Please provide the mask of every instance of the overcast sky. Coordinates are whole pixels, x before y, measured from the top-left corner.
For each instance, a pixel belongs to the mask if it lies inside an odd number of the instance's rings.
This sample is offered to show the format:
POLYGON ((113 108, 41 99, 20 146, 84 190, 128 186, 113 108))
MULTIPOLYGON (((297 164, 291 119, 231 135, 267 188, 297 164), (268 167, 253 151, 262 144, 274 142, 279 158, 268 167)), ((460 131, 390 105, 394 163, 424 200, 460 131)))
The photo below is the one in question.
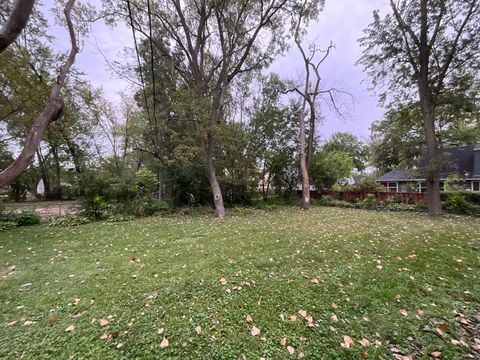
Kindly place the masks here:
MULTIPOLYGON (((364 139, 368 139, 370 123, 381 118, 384 111, 377 106, 377 98, 368 89, 367 77, 362 68, 354 64, 361 55, 361 49, 357 42, 363 30, 372 20, 372 12, 377 9, 383 10, 387 7, 386 0, 326 0, 325 7, 317 23, 310 23, 308 38, 314 39, 319 46, 326 47, 331 41, 336 47, 322 66, 321 71, 323 88, 336 87, 352 93, 356 100, 354 107, 349 110, 349 119, 340 119, 323 103, 322 108, 325 120, 318 131, 324 140, 336 131, 348 131, 364 139)), ((111 72, 103 56, 112 61, 121 61, 124 47, 134 47, 130 29, 123 24, 113 29, 100 22, 93 24, 91 33, 77 57, 76 66, 85 73, 86 77, 96 87, 102 87, 107 97, 114 101, 119 101, 119 91, 128 91, 129 83, 111 72)), ((287 54, 272 65, 270 70, 279 74, 282 79, 301 78, 303 66, 299 52, 295 47, 291 47, 287 54)), ((67 50, 66 30, 54 25, 52 20, 50 32, 56 37, 55 46, 58 50, 67 50)), ((54 0, 44 0, 43 8, 46 12, 54 5, 54 0)), ((94 3, 100 0, 89 0, 94 3)), ((47 15, 50 21, 53 16, 47 15)))

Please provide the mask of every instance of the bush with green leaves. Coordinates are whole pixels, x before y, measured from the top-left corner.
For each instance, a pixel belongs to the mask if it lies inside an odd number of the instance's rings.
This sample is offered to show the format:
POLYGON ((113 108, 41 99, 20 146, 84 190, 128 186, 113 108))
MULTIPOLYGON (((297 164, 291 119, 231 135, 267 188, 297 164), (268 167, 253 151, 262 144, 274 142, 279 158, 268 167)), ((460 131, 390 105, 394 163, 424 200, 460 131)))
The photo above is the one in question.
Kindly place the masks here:
POLYGON ((111 223, 123 222, 130 221, 135 219, 135 217, 130 215, 124 215, 116 214, 118 215, 113 215, 109 217, 106 221, 106 222, 111 223))
POLYGON ((480 215, 480 206, 474 204, 468 201, 467 200, 462 192, 449 192, 446 199, 444 203, 444 209, 449 212, 457 214, 470 215, 480 215))
POLYGON ((13 221, 1 221, 0 224, 0 232, 4 231, 17 226, 17 223, 13 221))
POLYGON ((41 223, 41 219, 40 218, 36 213, 36 212, 28 210, 25 210, 17 216, 15 221, 18 227, 19 226, 25 226, 36 225, 41 223))
POLYGON ((57 218, 50 221, 48 225, 50 227, 72 227, 86 224, 90 222, 90 221, 87 217, 78 215, 65 215, 67 216, 57 218))

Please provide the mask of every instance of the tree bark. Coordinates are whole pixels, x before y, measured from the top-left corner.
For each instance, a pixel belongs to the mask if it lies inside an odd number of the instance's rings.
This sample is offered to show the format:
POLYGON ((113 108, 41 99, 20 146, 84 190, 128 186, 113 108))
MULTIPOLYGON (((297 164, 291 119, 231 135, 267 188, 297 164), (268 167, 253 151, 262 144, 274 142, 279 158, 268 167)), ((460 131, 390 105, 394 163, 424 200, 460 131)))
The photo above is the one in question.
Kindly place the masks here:
POLYGON ((203 142, 203 146, 204 154, 207 165, 207 175, 211 188, 214 200, 215 210, 217 218, 222 219, 225 217, 225 209, 221 189, 217 179, 215 170, 213 162, 213 140, 211 135, 207 135, 203 142))
POLYGON ((424 124, 425 138, 427 147, 426 154, 427 165, 426 172, 426 182, 428 210, 429 215, 436 215, 441 214, 442 210, 440 195, 440 162, 438 142, 435 131, 435 117, 434 113, 435 105, 429 84, 429 71, 431 50, 428 39, 428 15, 427 0, 422 0, 420 4, 421 22, 419 48, 419 60, 418 85, 422 116, 424 124))
POLYGON ((33 8, 35 0, 17 0, 14 4, 13 8, 7 20, 4 25, 0 29, 0 53, 4 51, 9 45, 15 41, 27 24, 29 18, 33 8))
POLYGON ((302 210, 310 210, 310 188, 309 175, 307 163, 307 155, 305 149, 305 105, 307 101, 303 100, 303 105, 301 109, 301 113, 299 114, 300 142, 299 157, 300 155, 300 166, 302 182, 302 210))
POLYGON ((50 180, 48 174, 44 160, 43 156, 40 149, 38 147, 36 151, 36 152, 39 163, 40 170, 41 174, 41 177, 43 181, 44 188, 44 192, 43 196, 48 197, 51 192, 50 180))
POLYGON ((69 32, 71 44, 71 49, 68 57, 65 63, 60 70, 56 81, 52 88, 48 102, 33 124, 23 149, 18 158, 11 163, 7 168, 0 172, 0 188, 10 183, 23 173, 29 165, 34 154, 39 145, 45 131, 50 123, 58 118, 63 107, 63 103, 59 98, 60 92, 64 84, 65 78, 75 60, 76 55, 78 52, 78 46, 76 42, 75 34, 70 14, 76 0, 69 0, 66 4, 64 10, 69 32))

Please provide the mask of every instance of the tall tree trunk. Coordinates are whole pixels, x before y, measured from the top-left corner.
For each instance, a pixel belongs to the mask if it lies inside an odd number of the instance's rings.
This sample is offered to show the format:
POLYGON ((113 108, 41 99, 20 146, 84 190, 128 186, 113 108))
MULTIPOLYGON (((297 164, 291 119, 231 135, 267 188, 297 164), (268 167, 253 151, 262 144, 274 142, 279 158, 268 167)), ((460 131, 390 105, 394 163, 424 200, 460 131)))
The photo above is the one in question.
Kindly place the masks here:
POLYGON ((161 200, 162 198, 163 187, 162 174, 160 168, 158 171, 158 200, 161 200))
POLYGON ((216 215, 219 219, 223 219, 225 216, 225 209, 222 195, 220 186, 217 179, 215 170, 213 162, 213 140, 211 135, 207 135, 203 142, 203 146, 204 154, 207 165, 207 175, 211 188, 214 199, 214 202, 216 215))
POLYGON ((426 152, 427 168, 425 169, 426 173, 426 185, 427 193, 428 213, 431 215, 437 215, 442 213, 442 207, 440 195, 440 177, 441 159, 439 151, 438 141, 435 132, 435 122, 433 110, 433 107, 424 100, 422 103, 422 115, 424 122, 424 126, 426 142, 427 147, 426 152))
POLYGON ((302 210, 310 210, 310 188, 309 175, 307 163, 307 155, 305 149, 305 105, 306 101, 303 99, 303 105, 301 111, 299 115, 300 147, 299 151, 300 161, 300 166, 302 182, 302 210))
POLYGON ((422 116, 424 124, 425 138, 427 147, 426 154, 427 165, 426 172, 426 184, 427 192, 428 214, 435 215, 441 214, 442 210, 440 195, 440 166, 441 160, 439 154, 438 141, 435 131, 435 117, 434 112, 435 106, 431 91, 429 84, 429 70, 431 50, 428 39, 428 7, 427 0, 421 0, 420 6, 421 20, 421 25, 419 47, 419 57, 420 65, 418 75, 418 85, 422 116))

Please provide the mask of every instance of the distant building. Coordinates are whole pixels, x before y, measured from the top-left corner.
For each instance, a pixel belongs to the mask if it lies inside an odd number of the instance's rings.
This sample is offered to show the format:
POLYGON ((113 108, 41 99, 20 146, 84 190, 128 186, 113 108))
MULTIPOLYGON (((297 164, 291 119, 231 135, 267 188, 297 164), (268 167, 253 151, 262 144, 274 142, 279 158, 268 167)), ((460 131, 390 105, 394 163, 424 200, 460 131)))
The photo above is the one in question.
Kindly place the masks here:
MULTIPOLYGON (((480 143, 474 145, 460 146, 443 149, 443 159, 441 169, 440 182, 441 190, 444 190, 445 181, 450 177, 457 176, 465 190, 471 191, 480 192, 480 143)), ((421 157, 419 169, 395 169, 379 177, 376 181, 384 186, 387 191, 394 192, 426 192, 426 178, 423 170, 427 164, 425 157, 421 157)))

